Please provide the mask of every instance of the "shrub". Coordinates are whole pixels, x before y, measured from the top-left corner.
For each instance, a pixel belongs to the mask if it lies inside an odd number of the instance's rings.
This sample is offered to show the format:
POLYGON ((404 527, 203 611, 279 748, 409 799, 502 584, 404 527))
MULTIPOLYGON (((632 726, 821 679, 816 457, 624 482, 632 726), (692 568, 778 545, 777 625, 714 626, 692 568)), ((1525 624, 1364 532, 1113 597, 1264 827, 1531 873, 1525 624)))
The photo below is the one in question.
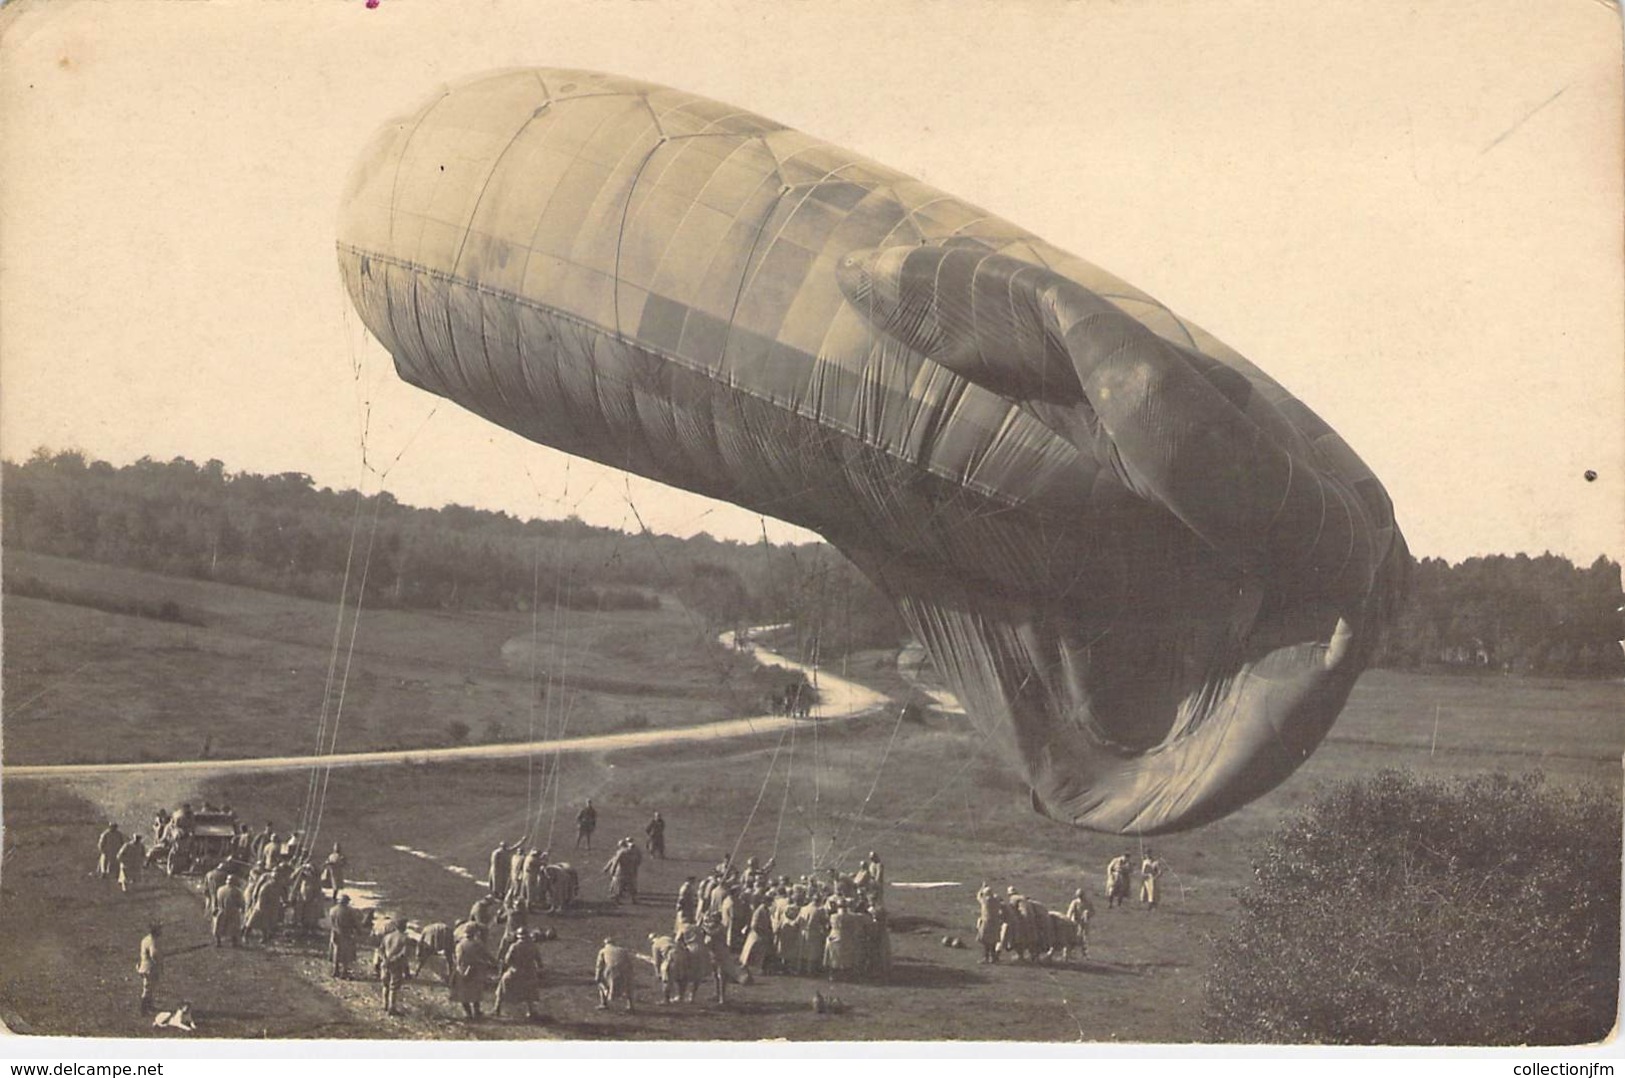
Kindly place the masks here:
POLYGON ((470 725, 461 720, 452 720, 447 723, 446 729, 449 741, 453 746, 463 744, 467 739, 471 731, 470 725))
POLYGON ((1203 1013, 1207 1037, 1220 1041, 1352 1044, 1573 1044, 1600 1041, 1613 1026, 1619 985, 1621 832, 1619 795, 1591 788, 1574 794, 1548 790, 1538 774, 1514 778, 1499 774, 1438 782, 1392 771, 1330 788, 1274 836, 1254 863, 1255 882, 1240 892, 1237 921, 1215 939, 1203 1013))

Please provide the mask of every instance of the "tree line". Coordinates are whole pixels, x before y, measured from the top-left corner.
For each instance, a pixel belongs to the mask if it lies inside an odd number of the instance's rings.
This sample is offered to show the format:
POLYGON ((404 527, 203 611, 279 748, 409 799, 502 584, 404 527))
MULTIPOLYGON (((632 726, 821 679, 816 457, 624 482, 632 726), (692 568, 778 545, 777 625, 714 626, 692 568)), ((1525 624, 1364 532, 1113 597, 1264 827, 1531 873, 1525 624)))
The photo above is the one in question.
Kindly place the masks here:
MULTIPOLYGON (((319 486, 305 473, 229 472, 221 461, 142 459, 121 468, 74 451, 40 450, 23 463, 0 462, 0 541, 7 547, 332 601, 345 585, 368 606, 452 610, 651 610, 668 594, 718 629, 784 622, 795 624, 805 645, 816 649, 820 636, 837 649, 896 645, 904 633, 891 605, 849 564, 825 544, 745 544, 702 535, 687 539, 592 526, 578 519, 523 520, 504 512, 453 505, 435 509, 403 505, 386 491, 369 495, 319 486)), ((8 590, 27 586, 14 578, 8 590)))
POLYGON ((1621 611, 1625 604, 1619 563, 1600 556, 1583 569, 1566 558, 1548 553, 1532 557, 1526 554, 1473 557, 1454 565, 1437 558, 1425 558, 1413 565, 1408 594, 1378 653, 1377 664, 1401 668, 1448 668, 1550 676, 1617 677, 1625 673, 1625 654, 1619 641, 1625 634, 1621 611))
MULTIPOLYGON (((578 519, 542 520, 454 505, 435 510, 403 505, 386 492, 370 495, 318 486, 306 473, 230 473, 219 460, 140 460, 122 468, 70 451, 40 450, 23 463, 4 462, 0 482, 0 541, 10 547, 324 599, 338 596, 350 565, 350 588, 370 607, 526 611, 535 606, 598 610, 654 609, 668 594, 717 628, 790 622, 804 658, 829 658, 859 648, 895 646, 907 635, 891 602, 828 544, 746 544, 702 535, 686 539, 591 526, 578 519)), ((1555 554, 1475 557, 1455 565, 1431 557, 1414 564, 1407 597, 1378 650, 1377 665, 1414 669, 1446 668, 1560 676, 1615 677, 1625 674, 1620 566, 1601 556, 1584 569, 1555 554)))

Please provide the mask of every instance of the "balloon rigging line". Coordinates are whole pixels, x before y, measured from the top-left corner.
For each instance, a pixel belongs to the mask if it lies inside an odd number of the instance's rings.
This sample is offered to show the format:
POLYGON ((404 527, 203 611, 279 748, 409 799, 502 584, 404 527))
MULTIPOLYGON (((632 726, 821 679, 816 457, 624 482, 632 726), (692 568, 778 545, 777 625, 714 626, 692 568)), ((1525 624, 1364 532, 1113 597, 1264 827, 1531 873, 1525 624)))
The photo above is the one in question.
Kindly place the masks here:
MULTIPOLYGON (((325 743, 333 696, 334 681, 337 675, 339 653, 342 646, 345 611, 364 496, 361 489, 363 484, 357 481, 349 540, 337 609, 337 615, 329 662, 317 724, 315 754, 319 756, 325 743)), ((318 788, 319 765, 313 763, 308 780, 306 796, 300 819, 300 830, 308 833, 315 808, 315 800, 318 788)))
MULTIPOLYGON (((533 545, 533 569, 532 592, 530 607, 531 619, 527 739, 528 744, 534 746, 537 715, 538 649, 539 621, 539 581, 542 540, 542 530, 538 529, 533 545)), ((529 748, 526 757, 526 815, 527 826, 534 813, 534 748, 529 748)))
POLYGON ((859 808, 858 814, 839 827, 831 838, 832 844, 838 842, 844 831, 846 838, 851 839, 851 832, 862 824, 867 809, 877 789, 906 713, 906 708, 899 708, 898 716, 868 791, 859 808))
POLYGON ((375 501, 368 543, 366 549, 351 622, 351 631, 336 705, 333 712, 331 738, 327 754, 329 761, 323 773, 321 793, 317 802, 317 811, 310 835, 304 844, 306 850, 314 850, 324 816, 329 784, 333 765, 331 757, 336 751, 343 710, 365 596, 365 592, 383 499, 379 496, 375 501))
MULTIPOLYGON (((539 646, 539 575, 543 536, 541 528, 537 528, 533 552, 533 587, 531 601, 531 615, 530 678, 528 708, 528 741, 534 745, 537 713, 539 646)), ((525 815, 526 829, 525 838, 530 839, 533 831, 533 819, 539 820, 539 812, 536 808, 535 773, 535 751, 527 748, 527 794, 525 815)), ((522 456, 519 461, 537 499, 538 510, 544 504, 541 491, 522 456)), ((569 476, 569 465, 566 457, 564 484, 559 500, 568 496, 569 476)), ((559 609, 557 580, 555 577, 554 615, 556 624, 559 609)), ((547 728, 546 715, 544 710, 544 732, 547 728)), ((554 638, 556 649, 558 637, 556 632, 554 638)))
MULTIPOLYGON (((389 463, 381 473, 374 471, 368 463, 364 452, 363 461, 363 466, 377 475, 380 485, 394 469, 437 413, 439 408, 437 404, 432 407, 389 463)), ((368 406, 370 415, 370 402, 368 406)))
MULTIPOLYGON (((328 670, 324 683, 322 702, 317 721, 315 754, 319 756, 325 743, 333 700, 333 690, 342 643, 345 611, 364 496, 363 492, 367 470, 367 436, 370 425, 370 409, 365 407, 361 387, 363 367, 354 343, 354 332, 350 320, 350 305, 341 293, 339 303, 347 357, 351 371, 357 414, 361 473, 357 481, 351 527, 337 608, 337 614, 328 670)), ((306 794, 299 821, 299 832, 309 833, 314 816, 319 782, 320 765, 313 763, 308 777, 306 794)))
POLYGON ((783 731, 773 753, 755 801, 740 832, 733 845, 729 858, 730 862, 735 859, 765 795, 779 756, 780 751, 783 747, 791 727, 787 726, 783 731))
MULTIPOLYGON (((935 801, 961 778, 971 765, 979 760, 981 751, 990 739, 990 735, 984 731, 981 743, 974 746, 971 753, 958 769, 927 798, 884 829, 868 839, 871 844, 892 833, 935 801)), ((843 859, 857 847, 854 843, 842 851, 836 860, 843 859)))
POLYGON ((793 721, 788 728, 790 736, 790 750, 786 763, 785 788, 774 838, 772 857, 775 861, 778 855, 784 822, 786 817, 793 780, 793 770, 796 740, 796 726, 793 721))

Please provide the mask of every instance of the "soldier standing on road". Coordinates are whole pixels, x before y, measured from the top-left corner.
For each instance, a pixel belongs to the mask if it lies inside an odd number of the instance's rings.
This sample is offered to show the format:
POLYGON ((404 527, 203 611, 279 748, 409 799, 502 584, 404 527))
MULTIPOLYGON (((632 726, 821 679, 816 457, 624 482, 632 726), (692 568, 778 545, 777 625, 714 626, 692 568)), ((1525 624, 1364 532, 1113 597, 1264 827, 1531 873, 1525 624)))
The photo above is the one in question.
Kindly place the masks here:
POLYGON ((597 819, 597 813, 589 797, 582 808, 578 813, 576 819, 578 830, 576 842, 576 848, 582 848, 591 849, 592 834, 596 827, 597 819))
POLYGON ((161 934, 161 925, 155 922, 150 925, 148 934, 144 936, 140 944, 137 971, 141 978, 140 1013, 144 1015, 150 1013, 155 1009, 154 991, 162 975, 162 954, 159 942, 161 934))

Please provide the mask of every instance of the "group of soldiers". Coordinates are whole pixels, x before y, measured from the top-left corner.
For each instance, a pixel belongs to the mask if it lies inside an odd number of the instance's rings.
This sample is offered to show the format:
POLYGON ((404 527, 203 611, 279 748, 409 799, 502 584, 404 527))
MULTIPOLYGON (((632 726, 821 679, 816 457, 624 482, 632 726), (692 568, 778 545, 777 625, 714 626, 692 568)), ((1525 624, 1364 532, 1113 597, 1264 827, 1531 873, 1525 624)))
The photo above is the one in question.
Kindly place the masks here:
MULTIPOLYGON (((598 813, 589 797, 576 815, 577 832, 575 848, 591 850, 592 846, 592 837, 597 827, 598 813)), ((646 849, 651 856, 661 859, 665 859, 665 836, 666 822, 659 811, 655 811, 645 827, 646 849)), ((632 842, 629 836, 623 842, 632 842)))
MULTIPOLYGON (((229 843, 230 854, 202 876, 202 890, 214 946, 238 946, 257 930, 267 943, 285 922, 311 933, 318 931, 323 911, 325 885, 337 899, 344 885, 345 858, 338 842, 319 869, 299 849, 280 840, 268 824, 265 833, 229 843)), ((96 875, 107 880, 116 877, 122 892, 138 889, 141 872, 153 856, 139 833, 127 839, 116 822, 110 822, 98 837, 96 875)), ((154 921, 140 943, 137 970, 141 978, 141 1014, 155 1010, 154 995, 163 973, 162 925, 154 921)), ((192 811, 189 803, 173 814, 161 810, 154 821, 155 849, 171 851, 161 863, 173 875, 182 871, 173 851, 188 849, 192 811)))
POLYGON ((975 934, 982 949, 982 963, 997 963, 1001 953, 1010 953, 1025 961, 1032 962, 1058 957, 1063 961, 1071 961, 1075 955, 1080 960, 1087 957, 1089 927, 1094 908, 1082 887, 1076 890, 1064 913, 1054 911, 1009 886, 1002 897, 985 881, 977 892, 978 914, 975 934))
POLYGON ((798 680, 787 683, 783 692, 772 694, 770 701, 771 714, 795 718, 810 718, 812 708, 817 701, 817 690, 804 681, 798 680))
MULTIPOLYGON (((1124 851, 1109 861, 1106 870, 1105 888, 1107 895, 1108 909, 1126 905, 1130 900, 1134 870, 1130 852, 1124 851)), ((1159 879, 1164 870, 1162 863, 1148 847, 1144 853, 1139 869, 1140 880, 1140 901, 1147 911, 1157 909, 1160 901, 1159 879)))
POLYGON ((788 875, 773 876, 773 860, 762 863, 752 856, 741 869, 728 857, 701 881, 690 876, 679 889, 671 937, 651 936, 652 959, 668 999, 679 981, 667 968, 673 947, 680 944, 692 950, 695 943, 704 940, 717 959, 716 968, 731 975, 716 977, 718 1000, 724 998, 726 981, 739 979, 727 956, 736 956, 739 969, 755 974, 826 975, 834 979, 884 979, 890 971, 891 955, 884 898, 885 869, 877 853, 872 852, 853 872, 805 875, 795 882, 788 875))
POLYGON ((235 858, 221 861, 203 876, 204 903, 215 947, 240 945, 257 932, 267 945, 284 925, 306 935, 318 934, 328 894, 337 902, 343 889, 347 860, 338 842, 319 868, 299 852, 277 842, 266 840, 245 864, 235 858))
POLYGON ((400 993, 407 979, 420 977, 425 965, 437 959, 444 964, 443 980, 451 1002, 458 1005, 467 1020, 481 1020, 486 993, 495 984, 494 1011, 500 1017, 505 1006, 522 1007, 527 1018, 536 1019, 542 979, 541 943, 557 937, 553 930, 530 927, 528 909, 499 904, 488 894, 475 903, 466 917, 457 923, 435 922, 424 924, 413 935, 404 919, 356 910, 342 894, 329 912, 331 973, 337 979, 348 979, 362 940, 373 943, 372 974, 381 984, 384 1009, 392 1016, 401 1015, 400 993))
POLYGON ((139 886, 141 872, 147 861, 148 852, 140 833, 127 837, 116 822, 110 821, 97 838, 97 858, 95 875, 102 880, 116 880, 121 891, 127 893, 139 886))
MULTIPOLYGON (((997 963, 1001 954, 1008 953, 1028 962, 1058 958, 1067 961, 1086 958, 1094 908, 1083 887, 1075 890, 1063 913, 1054 911, 1009 886, 1001 897, 985 881, 977 893, 978 915, 975 935, 982 948, 982 963, 997 963)), ((1105 881, 1108 909, 1128 905, 1135 870, 1129 853, 1125 850, 1108 861, 1105 881)), ((1153 851, 1146 849, 1139 866, 1141 904, 1148 911, 1156 909, 1160 901, 1159 880, 1165 868, 1153 851)))
POLYGON ((489 892, 486 900, 501 906, 533 912, 561 912, 575 899, 579 886, 578 874, 569 863, 551 861, 550 851, 534 847, 527 848, 522 838, 511 843, 500 841, 490 853, 486 880, 489 892))
MULTIPOLYGON (((494 988, 494 1014, 513 1008, 537 1019, 542 985, 542 944, 557 933, 530 926, 533 915, 564 910, 580 885, 573 868, 522 841, 501 842, 491 851, 488 889, 461 920, 409 927, 404 918, 356 907, 344 889, 347 860, 338 842, 324 862, 313 862, 298 835, 280 836, 269 823, 258 835, 241 826, 224 847, 229 851, 201 879, 204 902, 215 947, 270 939, 285 927, 314 934, 326 923, 332 976, 349 980, 364 946, 371 948, 370 974, 380 982, 385 1012, 401 1015, 401 988, 430 964, 443 964, 442 981, 467 1020, 483 1019, 485 1001, 494 988)), ((663 1002, 693 1000, 701 984, 713 984, 717 1001, 726 1002, 726 985, 749 983, 753 974, 827 975, 832 979, 885 978, 892 962, 884 900, 885 869, 874 851, 852 871, 791 877, 773 874, 774 862, 751 857, 738 866, 730 854, 701 880, 690 875, 677 894, 671 934, 651 933, 646 957, 606 937, 593 966, 600 1008, 622 1001, 631 1011, 638 960, 651 964, 661 984, 663 1002)), ((628 835, 620 840, 605 869, 613 900, 638 900, 637 873, 645 853, 664 857, 665 820, 656 812, 646 827, 644 849, 628 835)), ((148 857, 140 837, 126 839, 114 823, 98 838, 98 873, 133 888, 148 857)), ((162 969, 161 926, 155 924, 141 943, 142 1010, 148 1013, 162 969)), ((171 846, 183 844, 190 805, 173 816, 161 812, 155 825, 171 846)), ((589 811, 585 827, 578 816, 578 842, 589 845, 597 811, 589 811)))

